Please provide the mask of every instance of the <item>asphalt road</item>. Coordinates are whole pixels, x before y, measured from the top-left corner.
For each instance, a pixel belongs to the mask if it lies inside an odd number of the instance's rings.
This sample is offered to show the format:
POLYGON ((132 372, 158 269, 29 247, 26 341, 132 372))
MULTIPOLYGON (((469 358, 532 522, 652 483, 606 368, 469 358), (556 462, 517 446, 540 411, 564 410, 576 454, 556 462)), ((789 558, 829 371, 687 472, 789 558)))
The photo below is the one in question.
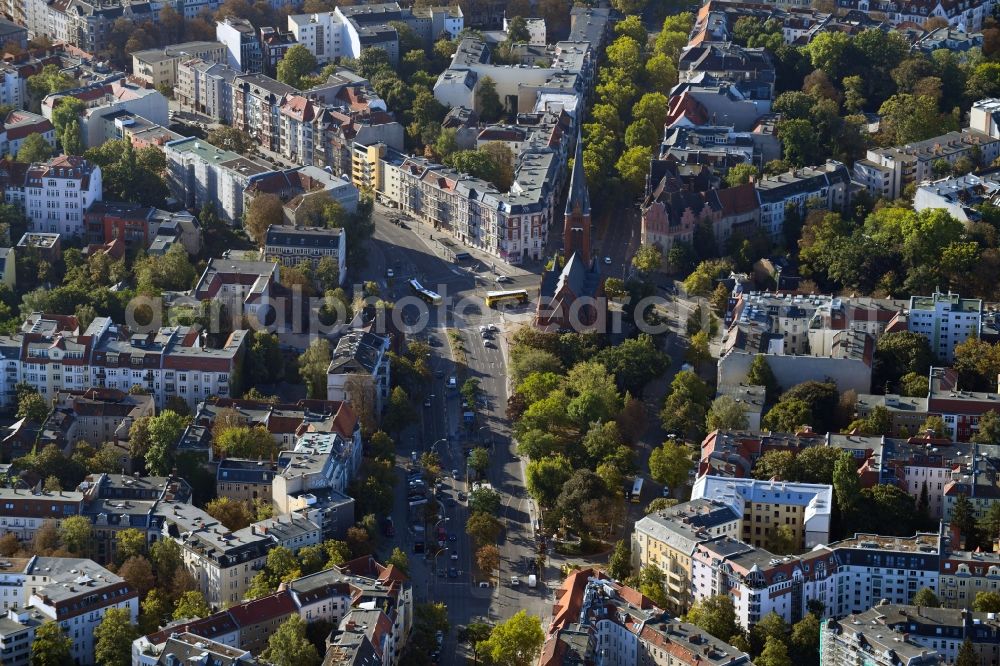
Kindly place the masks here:
MULTIPOLYGON (((522 609, 541 618, 545 627, 549 620, 562 557, 551 557, 535 589, 527 587, 528 572, 521 563, 535 560, 534 506, 524 487, 524 463, 516 454, 505 412, 507 398, 506 335, 531 314, 523 307, 502 311, 487 309, 481 300, 487 290, 515 288, 537 292, 539 274, 501 263, 471 250, 474 259, 457 266, 435 239, 433 229, 404 217, 406 228, 392 224, 389 219, 401 217, 398 211, 375 205, 375 230, 362 279, 378 281, 384 297, 395 300, 411 295, 406 280, 413 278, 457 304, 452 309, 430 309, 426 327, 413 333, 417 338, 435 338, 440 344, 432 347, 431 367, 436 373, 426 395, 419 397, 419 405, 429 396, 431 407, 421 409, 420 422, 406 432, 399 444, 399 473, 404 476, 412 452, 438 451, 447 477, 452 469, 458 469, 460 480, 446 478, 446 494, 454 501, 458 491, 469 492, 462 448, 481 443, 490 447, 492 464, 486 477, 503 498, 500 517, 505 529, 501 547, 502 561, 488 589, 480 588, 474 574, 472 545, 464 530, 469 511, 464 502, 444 502, 445 530, 457 538, 443 549, 429 546, 425 557, 411 553, 416 536, 411 525, 422 522, 422 515, 413 520, 408 513, 406 483, 400 483, 394 510, 395 542, 409 554, 412 579, 417 600, 444 601, 453 628, 484 617, 493 623, 507 618, 522 609), (444 327, 451 326, 462 332, 467 359, 467 376, 479 378, 485 405, 478 413, 475 431, 463 439, 460 397, 444 385, 455 369, 444 327), (484 324, 496 324, 502 331, 488 348, 478 330, 484 324), (511 279, 501 287, 496 284, 497 274, 511 279), (516 574, 522 583, 514 588, 509 582, 516 574), (386 269, 392 269, 394 278, 386 278, 386 269), (457 576, 450 577, 449 567, 455 567, 457 576)), ((638 243, 637 221, 629 210, 624 215, 595 226, 595 246, 600 257, 612 256, 609 274, 625 275, 628 260, 638 243)), ((455 630, 451 631, 442 650, 442 663, 460 663, 467 646, 457 644, 455 630)), ((674 367, 680 366, 682 349, 670 349, 674 367)), ((416 319, 416 308, 405 308, 409 319, 416 319)))

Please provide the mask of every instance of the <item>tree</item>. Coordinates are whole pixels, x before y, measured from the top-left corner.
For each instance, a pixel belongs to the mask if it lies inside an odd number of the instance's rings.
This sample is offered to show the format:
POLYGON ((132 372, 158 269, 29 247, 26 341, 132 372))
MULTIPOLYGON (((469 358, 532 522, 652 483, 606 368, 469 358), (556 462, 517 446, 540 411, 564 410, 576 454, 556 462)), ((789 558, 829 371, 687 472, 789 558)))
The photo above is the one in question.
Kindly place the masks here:
POLYGON ((105 612, 100 624, 94 629, 95 649, 94 655, 97 664, 113 666, 128 666, 131 662, 131 651, 132 643, 139 635, 138 629, 132 625, 129 611, 124 608, 109 608, 105 612))
POLYGON ((820 160, 822 151, 818 134, 811 121, 803 119, 780 120, 777 129, 777 133, 783 144, 784 148, 783 158, 796 166, 803 166, 815 163, 820 160))
POLYGON ((773 450, 765 453, 755 463, 753 470, 754 477, 763 480, 768 480, 773 478, 791 481, 795 475, 795 456, 791 451, 773 450))
POLYGON ((973 605, 973 611, 983 613, 996 613, 1000 612, 1000 593, 989 591, 977 592, 973 605))
POLYGON ((63 149, 63 153, 69 155, 82 155, 85 151, 85 147, 82 136, 82 131, 78 120, 74 119, 68 123, 64 132, 61 136, 61 141, 63 149))
POLYGON ((211 610, 204 596, 200 591, 194 590, 189 590, 179 596, 173 615, 174 620, 202 618, 206 617, 211 614, 211 610))
POLYGON ((668 101, 665 94, 658 92, 650 92, 643 95, 634 105, 632 111, 633 118, 637 119, 645 119, 655 128, 661 132, 665 124, 669 109, 668 101))
POLYGON ((470 452, 468 459, 468 464, 469 468, 474 470, 480 476, 484 475, 488 469, 490 464, 489 452, 485 448, 477 447, 470 452))
POLYGON ((497 515, 501 505, 501 495, 496 491, 487 487, 476 487, 468 494, 468 504, 470 512, 480 512, 492 515, 497 515))
POLYGON ((504 108, 496 89, 496 83, 491 77, 487 76, 480 80, 475 95, 476 106, 482 121, 489 123, 498 121, 501 118, 504 108))
POLYGON ((278 80, 295 88, 301 89, 303 77, 309 75, 317 66, 317 59, 303 44, 297 44, 288 49, 277 65, 276 74, 278 80))
POLYGON ((210 132, 207 137, 207 142, 216 147, 241 154, 247 153, 254 149, 255 144, 252 138, 246 133, 234 127, 223 126, 215 129, 210 132))
POLYGON ((408 575, 409 569, 409 564, 408 557, 404 551, 395 546, 390 556, 386 561, 387 565, 392 565, 401 570, 404 575, 408 575))
POLYGON ((669 602, 665 590, 666 576, 662 570, 654 565, 646 565, 640 570, 639 577, 639 591, 656 605, 661 608, 665 608, 669 602))
POLYGON ((134 528, 128 528, 123 530, 118 531, 115 536, 118 556, 119 561, 124 561, 132 557, 141 556, 145 553, 146 547, 146 537, 144 532, 134 528))
POLYGON ((750 632, 750 642, 754 653, 760 653, 763 649, 768 641, 774 639, 784 641, 788 632, 788 627, 782 617, 775 612, 771 611, 761 619, 757 624, 753 626, 750 632))
POLYGON ((72 516, 63 520, 59 527, 59 537, 64 547, 75 555, 80 556, 86 553, 90 545, 92 537, 92 530, 90 521, 86 518, 82 516, 72 516))
POLYGON ((25 418, 29 421, 39 424, 43 423, 46 419, 50 411, 50 407, 47 401, 39 393, 26 393, 18 400, 18 409, 16 414, 18 418, 25 418))
POLYGON ((284 622, 277 629, 268 639, 268 646, 261 656, 263 660, 275 666, 319 666, 321 659, 316 647, 306 638, 306 623, 299 615, 293 614, 284 622))
POLYGON ((608 568, 608 572, 611 577, 619 581, 623 581, 632 574, 631 557, 631 550, 629 544, 625 539, 617 541, 613 552, 609 560, 608 568))
POLYGON ((500 563, 500 552, 496 545, 488 544, 477 549, 475 556, 476 563, 481 572, 488 577, 492 576, 494 572, 498 570, 500 563))
POLYGON ((52 155, 52 147, 45 139, 42 134, 36 133, 27 136, 22 142, 17 154, 17 161, 22 162, 30 163, 37 162, 46 162, 52 155))
POLYGON ((466 531, 473 540, 476 546, 478 547, 492 543, 496 543, 502 529, 502 526, 498 519, 491 514, 480 512, 475 512, 468 519, 466 523, 466 531))
POLYGON ((785 643, 780 639, 772 636, 768 638, 767 642, 762 653, 753 662, 759 666, 792 666, 792 661, 788 653, 788 649, 785 643))
POLYGON ((310 344, 306 351, 300 355, 298 363, 300 376, 306 384, 308 396, 319 399, 326 399, 327 373, 331 359, 331 350, 329 342, 324 338, 316 338, 310 344))
POLYGON ((187 419, 170 410, 165 410, 149 421, 148 428, 150 443, 145 455, 147 470, 152 474, 160 476, 167 476, 173 466, 173 451, 187 425, 187 419))
POLYGON ((152 566, 146 558, 142 556, 134 556, 124 561, 125 562, 119 567, 118 574, 127 581, 134 588, 139 592, 140 597, 144 596, 147 592, 153 588, 155 581, 152 566))
POLYGON ((265 193, 254 196, 247 210, 244 220, 244 227, 251 238, 258 246, 263 246, 267 230, 269 226, 282 224, 284 220, 283 204, 277 194, 265 193))
POLYGON ((651 148, 647 146, 635 146, 624 151, 616 163, 616 167, 622 179, 631 189, 633 193, 638 193, 644 188, 646 175, 648 173, 652 152, 651 148))
POLYGON ((751 385, 763 386, 765 389, 765 400, 769 403, 773 401, 779 389, 778 383, 771 369, 765 356, 757 354, 751 362, 747 376, 747 382, 751 385))
POLYGON ((704 599, 695 603, 686 615, 685 620, 700 627, 720 640, 727 641, 734 635, 741 633, 741 629, 737 622, 735 609, 732 600, 726 595, 716 595, 704 599))
POLYGON ((59 623, 53 622, 43 624, 35 630, 34 642, 32 643, 30 661, 31 666, 61 666, 72 663, 71 653, 73 642, 64 632, 59 623))
POLYGON ((924 587, 917 591, 913 596, 910 602, 911 605, 923 606, 936 608, 941 606, 940 601, 935 593, 928 588, 924 587))
POLYGON ((687 447, 674 441, 667 441, 660 447, 651 452, 649 460, 650 474, 655 481, 665 484, 672 488, 677 488, 687 482, 689 471, 692 467, 691 453, 687 447))
POLYGON ((154 587, 141 602, 139 622, 139 629, 143 636, 155 632, 167 622, 171 614, 171 603, 164 592, 154 587))
POLYGON ((960 494, 952 508, 951 515, 951 521, 952 525, 958 528, 965 548, 970 549, 977 540, 974 508, 971 502, 966 495, 960 494))
MULTIPOLYGON (((261 424, 253 427, 241 426, 231 427, 221 432, 212 439, 216 450, 229 457, 244 458, 263 460, 271 459, 277 455, 279 448, 273 437, 266 427, 261 424)), ((223 504, 218 507, 220 515, 224 515, 235 524, 241 524, 241 517, 237 508, 229 504, 223 504)), ((218 515, 214 517, 225 523, 218 515)))
POLYGON ((787 400, 783 399, 766 414, 762 423, 765 429, 781 432, 795 433, 801 426, 811 425, 813 418, 809 405, 801 400, 791 399, 787 400))
POLYGON ((819 638, 821 630, 820 620, 815 613, 810 612, 801 620, 793 626, 790 638, 790 646, 794 651, 797 663, 818 663, 819 638))
POLYGON ((750 182, 751 179, 760 176, 759 172, 756 167, 750 164, 739 164, 729 169, 725 179, 727 186, 734 187, 750 182))
POLYGON ((489 638, 479 644, 479 650, 490 657, 491 662, 500 666, 529 666, 535 663, 541 651, 545 636, 538 617, 528 615, 525 610, 520 610, 511 618, 496 625, 493 629, 489 638))
POLYGON ((230 531, 236 531, 249 526, 253 518, 250 513, 249 509, 245 503, 225 496, 211 500, 205 507, 205 511, 221 523, 230 531))
POLYGON ((181 546, 171 539, 159 539, 150 546, 150 559, 153 565, 157 579, 162 584, 172 579, 177 571, 182 565, 181 546))
POLYGON ((564 483, 571 477, 573 470, 571 463, 565 456, 557 455, 556 456, 530 460, 526 468, 526 487, 530 495, 545 509, 554 506, 564 483))
POLYGON ((78 98, 71 96, 65 96, 58 99, 57 103, 52 112, 52 116, 51 121, 55 130, 56 137, 64 135, 66 128, 72 120, 79 120, 79 117, 85 109, 85 102, 78 98))
POLYGON ((833 476, 833 485, 837 505, 842 513, 846 515, 854 510, 859 504, 861 488, 856 466, 851 455, 844 450, 835 462, 833 476))
POLYGON ((416 419, 416 412, 406 392, 401 386, 396 386, 390 394, 389 401, 383 421, 383 425, 388 431, 398 433, 404 428, 416 419))
POLYGON ((659 497, 654 499, 646 506, 645 513, 650 514, 665 511, 670 508, 679 504, 679 499, 659 497))
POLYGON ((976 652, 971 638, 966 637, 959 649, 955 662, 955 666, 977 666, 980 662, 979 658, 976 652))
POLYGON ((652 273, 659 270, 663 261, 663 257, 659 248, 653 245, 640 245, 632 259, 632 265, 638 270, 647 274, 652 273))

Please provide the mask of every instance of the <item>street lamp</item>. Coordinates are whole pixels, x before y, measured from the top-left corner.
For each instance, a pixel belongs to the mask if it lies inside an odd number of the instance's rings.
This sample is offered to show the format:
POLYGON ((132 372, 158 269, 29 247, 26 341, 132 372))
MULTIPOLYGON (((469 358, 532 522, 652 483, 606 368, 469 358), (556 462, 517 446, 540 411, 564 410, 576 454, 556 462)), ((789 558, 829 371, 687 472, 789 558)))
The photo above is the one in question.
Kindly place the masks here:
POLYGON ((446 445, 448 441, 447 438, 441 438, 436 441, 431 445, 430 450, 433 451, 437 445, 443 442, 444 442, 446 445))

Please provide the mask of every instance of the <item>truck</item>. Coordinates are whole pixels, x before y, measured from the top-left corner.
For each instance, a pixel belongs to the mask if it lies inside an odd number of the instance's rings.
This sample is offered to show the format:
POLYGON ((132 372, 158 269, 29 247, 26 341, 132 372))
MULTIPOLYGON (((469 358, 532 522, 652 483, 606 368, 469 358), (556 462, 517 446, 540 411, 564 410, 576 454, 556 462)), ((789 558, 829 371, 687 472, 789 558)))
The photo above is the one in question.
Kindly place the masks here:
POLYGON ((530 574, 528 577, 528 584, 529 588, 535 588, 537 585, 537 576, 534 574, 530 574))

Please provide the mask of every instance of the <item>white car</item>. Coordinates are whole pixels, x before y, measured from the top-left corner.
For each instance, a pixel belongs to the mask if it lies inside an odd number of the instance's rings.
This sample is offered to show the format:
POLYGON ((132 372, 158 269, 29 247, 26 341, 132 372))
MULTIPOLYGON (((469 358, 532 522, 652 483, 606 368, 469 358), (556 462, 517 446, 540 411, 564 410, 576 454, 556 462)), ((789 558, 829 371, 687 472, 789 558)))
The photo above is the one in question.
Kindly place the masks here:
POLYGON ((394 277, 394 273, 393 269, 389 268, 387 268, 386 273, 386 277, 388 278, 392 278, 394 277))
POLYGON ((490 332, 494 332, 494 333, 499 331, 499 328, 494 324, 489 324, 487 327, 490 332))
POLYGON ((612 263, 612 259, 610 258, 612 257, 606 256, 604 258, 604 264, 607 265, 611 265, 612 263))
POLYGON ((513 280, 509 277, 504 275, 500 275, 495 278, 495 281, 500 284, 508 283, 512 281, 513 280))

